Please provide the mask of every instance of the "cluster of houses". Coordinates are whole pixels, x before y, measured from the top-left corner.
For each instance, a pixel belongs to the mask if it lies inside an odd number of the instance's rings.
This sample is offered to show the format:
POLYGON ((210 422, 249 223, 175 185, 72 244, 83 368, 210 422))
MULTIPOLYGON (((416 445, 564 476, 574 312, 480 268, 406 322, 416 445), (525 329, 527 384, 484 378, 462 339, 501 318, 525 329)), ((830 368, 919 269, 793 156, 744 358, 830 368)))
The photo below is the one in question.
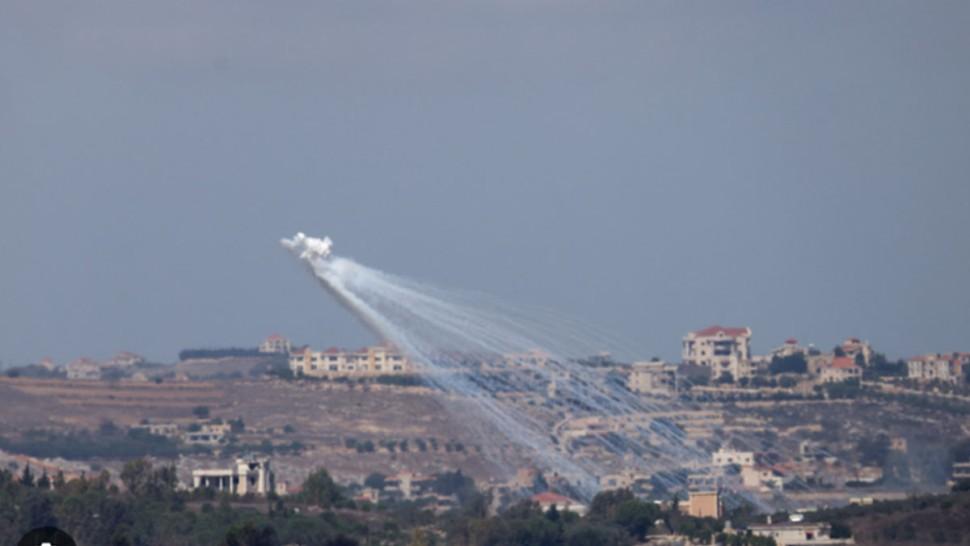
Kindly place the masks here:
POLYGON ((175 423, 145 423, 137 425, 131 428, 145 431, 150 434, 169 438, 191 446, 199 446, 216 447, 225 445, 229 442, 232 431, 231 423, 218 422, 195 423, 185 426, 175 423))
MULTIPOLYGON (((758 376, 767 374, 774 360, 800 355, 806 363, 806 374, 817 384, 835 383, 862 379, 864 369, 873 364, 876 354, 869 342, 849 337, 831 352, 824 353, 811 346, 802 346, 793 338, 763 355, 754 355, 751 350, 752 328, 715 325, 688 333, 682 340, 681 364, 705 367, 709 370, 711 380, 717 383, 747 383, 758 376)), ((323 350, 314 350, 307 346, 296 347, 284 336, 274 333, 259 344, 258 353, 286 355, 289 368, 296 376, 333 379, 413 374, 418 371, 414 363, 394 347, 376 346, 350 350, 333 347, 323 350)), ((919 383, 964 384, 970 364, 970 351, 919 355, 906 360, 906 378, 919 383)), ((635 392, 651 395, 667 395, 679 390, 678 364, 655 360, 647 362, 636 362, 625 370, 628 388, 635 392)), ((139 379, 144 374, 136 368, 146 360, 139 355, 124 350, 105 362, 80 357, 62 368, 68 379, 99 380, 111 374, 139 379)), ((483 372, 502 372, 521 368, 542 369, 551 378, 564 373, 563 368, 539 351, 503 356, 497 360, 477 363, 483 372)), ((49 359, 44 358, 38 366, 50 371, 61 370, 49 359)), ((555 382, 550 384, 550 396, 555 396, 555 382)))
MULTIPOLYGON (((109 360, 103 361, 97 361, 84 357, 76 359, 66 364, 65 369, 68 379, 93 380, 99 380, 106 374, 112 371, 127 373, 140 364, 146 363, 144 357, 134 353, 122 351, 109 360)), ((52 370, 56 367, 50 359, 46 358, 41 361, 40 366, 46 369, 52 370)))
MULTIPOLYGON (((846 339, 830 353, 824 353, 811 346, 801 346, 796 339, 788 339, 780 346, 763 355, 752 355, 751 350, 752 329, 746 327, 727 327, 717 325, 688 333, 682 340, 682 364, 704 367, 709 370, 711 379, 716 382, 745 383, 760 375, 766 374, 774 361, 798 355, 806 362, 806 374, 819 384, 835 383, 862 379, 864 369, 874 364, 876 353, 868 342, 852 337, 846 339)), ((953 352, 922 355, 906 360, 906 378, 921 383, 939 382, 956 384, 965 382, 970 361, 970 352, 953 352)), ((670 394, 678 389, 677 365, 658 360, 633 363, 628 376, 628 388, 635 392, 654 395, 670 394)))

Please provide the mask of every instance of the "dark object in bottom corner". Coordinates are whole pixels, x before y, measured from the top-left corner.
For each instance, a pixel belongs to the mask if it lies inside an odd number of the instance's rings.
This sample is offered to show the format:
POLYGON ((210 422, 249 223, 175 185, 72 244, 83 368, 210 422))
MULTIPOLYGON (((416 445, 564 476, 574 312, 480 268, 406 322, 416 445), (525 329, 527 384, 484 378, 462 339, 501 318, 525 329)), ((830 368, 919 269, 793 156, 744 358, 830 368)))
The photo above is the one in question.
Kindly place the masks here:
POLYGON ((20 539, 16 546, 77 546, 72 537, 65 532, 55 527, 41 527, 30 531, 20 539))

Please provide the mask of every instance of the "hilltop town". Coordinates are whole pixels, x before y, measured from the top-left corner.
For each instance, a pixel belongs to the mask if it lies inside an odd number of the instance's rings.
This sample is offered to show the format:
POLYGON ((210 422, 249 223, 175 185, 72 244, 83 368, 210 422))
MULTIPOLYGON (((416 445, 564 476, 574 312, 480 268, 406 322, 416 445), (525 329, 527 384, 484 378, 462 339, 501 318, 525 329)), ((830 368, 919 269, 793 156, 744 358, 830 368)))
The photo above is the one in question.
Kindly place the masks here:
MULTIPOLYGON (((188 494, 227 495, 232 499, 301 498, 312 474, 323 467, 352 502, 375 506, 413 506, 439 516, 461 509, 467 501, 464 486, 485 494, 487 514, 499 514, 530 498, 543 513, 552 509, 584 516, 592 507, 579 500, 570 478, 535 467, 526 452, 493 429, 470 430, 459 417, 466 401, 426 380, 427 369, 389 345, 356 349, 296 347, 285 336, 271 335, 254 348, 184 349, 175 364, 154 363, 127 351, 102 361, 82 357, 59 366, 49 359, 4 371, 0 391, 10 404, 0 425, 0 465, 12 475, 34 474, 47 486, 98 477, 123 491, 125 466, 138 459, 173 469, 172 487, 188 494), (495 465, 494 454, 500 453, 504 465, 495 465)), ((549 436, 569 456, 597 461, 606 471, 598 477, 600 491, 625 490, 634 498, 689 517, 721 521, 745 499, 761 499, 765 506, 787 505, 793 516, 785 521, 748 521, 742 531, 787 545, 822 536, 832 545, 850 540, 810 514, 847 506, 897 502, 916 494, 942 493, 970 479, 970 415, 969 352, 950 352, 891 359, 863 340, 851 336, 827 351, 789 338, 763 355, 751 353, 751 328, 713 326, 685 334, 679 363, 655 359, 622 363, 605 354, 578 357, 598 378, 670 410, 618 415, 592 415, 572 411, 562 400, 566 378, 550 372, 537 386, 516 375, 530 369, 556 369, 551 356, 537 350, 471 362, 477 374, 504 379, 500 395, 549 425, 549 436), (712 455, 701 467, 685 470, 685 488, 678 490, 627 464, 623 451, 604 450, 602 440, 644 434, 644 423, 665 422, 712 455)))

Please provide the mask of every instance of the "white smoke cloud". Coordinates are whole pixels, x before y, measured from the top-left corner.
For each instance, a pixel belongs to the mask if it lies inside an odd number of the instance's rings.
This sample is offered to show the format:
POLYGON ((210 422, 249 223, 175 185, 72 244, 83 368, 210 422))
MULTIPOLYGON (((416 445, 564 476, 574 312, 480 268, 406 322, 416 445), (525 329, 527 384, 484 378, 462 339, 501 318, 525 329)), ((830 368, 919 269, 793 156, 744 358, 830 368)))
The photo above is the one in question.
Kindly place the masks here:
POLYGON ((303 232, 299 232, 291 239, 282 238, 280 242, 283 246, 291 251, 302 259, 312 261, 318 259, 325 259, 331 256, 333 243, 329 237, 319 238, 306 236, 303 232))

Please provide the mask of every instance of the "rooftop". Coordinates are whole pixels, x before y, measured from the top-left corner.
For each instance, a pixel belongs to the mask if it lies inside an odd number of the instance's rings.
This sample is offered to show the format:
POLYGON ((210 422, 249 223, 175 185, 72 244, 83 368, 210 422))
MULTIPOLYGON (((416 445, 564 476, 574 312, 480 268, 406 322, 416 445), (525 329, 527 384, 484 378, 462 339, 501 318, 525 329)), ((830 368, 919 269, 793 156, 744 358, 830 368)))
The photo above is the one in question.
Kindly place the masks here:
POLYGON ((724 335, 730 337, 737 337, 750 335, 750 329, 745 327, 725 327, 718 325, 714 325, 692 333, 698 337, 714 337, 720 335, 724 335))
POLYGON ((858 367, 855 363, 853 358, 849 357, 837 357, 833 358, 831 367, 838 369, 853 369, 858 367))

